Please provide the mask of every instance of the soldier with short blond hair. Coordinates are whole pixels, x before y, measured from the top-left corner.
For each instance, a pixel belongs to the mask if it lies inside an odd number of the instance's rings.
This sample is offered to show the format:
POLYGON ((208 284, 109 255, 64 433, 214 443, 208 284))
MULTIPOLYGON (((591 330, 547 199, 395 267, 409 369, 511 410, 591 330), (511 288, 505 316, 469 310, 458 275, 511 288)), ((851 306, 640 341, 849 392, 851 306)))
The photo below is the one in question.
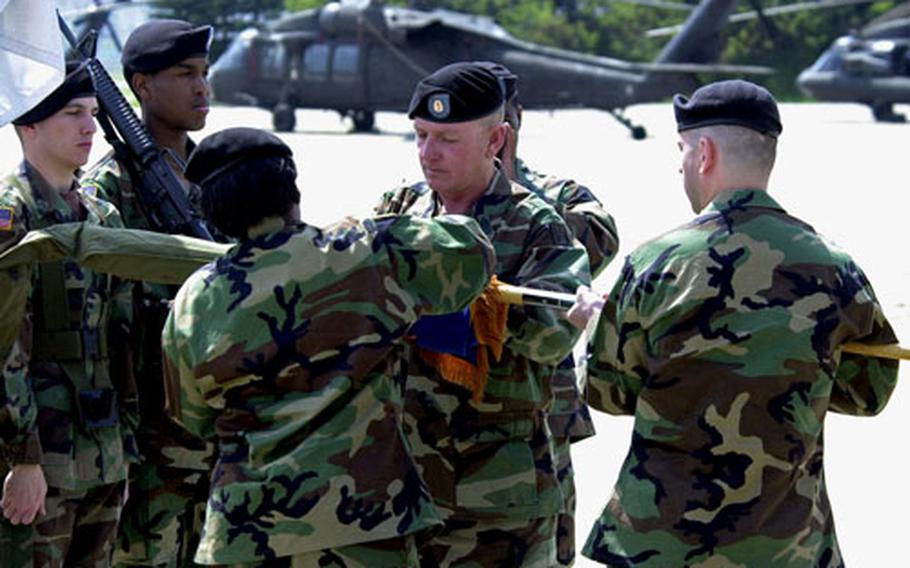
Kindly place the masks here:
MULTIPOLYGON (((130 286, 67 260, 43 263, 30 270, 16 270, 3 277, 31 279, 24 298, 2 298, 2 302, 25 301, 24 318, 3 323, 19 330, 11 346, 4 341, 0 382, 0 474, 3 478, 0 529, 0 565, 7 567, 108 567, 124 496, 128 463, 138 460, 134 436, 138 412, 135 386, 127 369, 112 362, 111 342, 130 326, 130 286)), ((123 226, 114 207, 80 191, 75 172, 87 162, 96 130, 95 117, 98 107, 91 79, 84 65, 70 61, 64 83, 30 111, 13 121, 23 149, 23 163, 0 183, 0 253, 21 240, 27 232, 60 223, 80 221, 114 227, 123 226)))

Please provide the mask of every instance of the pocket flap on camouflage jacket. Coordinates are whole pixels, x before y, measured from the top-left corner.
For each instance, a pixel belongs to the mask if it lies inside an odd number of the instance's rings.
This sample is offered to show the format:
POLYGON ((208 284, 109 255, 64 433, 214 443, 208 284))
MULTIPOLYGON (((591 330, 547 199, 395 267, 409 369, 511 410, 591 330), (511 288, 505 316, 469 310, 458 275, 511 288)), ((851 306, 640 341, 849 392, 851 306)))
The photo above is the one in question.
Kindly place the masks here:
POLYGON ((501 412, 499 413, 477 413, 469 419, 461 421, 461 424, 453 424, 454 436, 457 445, 524 440, 530 440, 542 419, 537 413, 527 412, 501 412))

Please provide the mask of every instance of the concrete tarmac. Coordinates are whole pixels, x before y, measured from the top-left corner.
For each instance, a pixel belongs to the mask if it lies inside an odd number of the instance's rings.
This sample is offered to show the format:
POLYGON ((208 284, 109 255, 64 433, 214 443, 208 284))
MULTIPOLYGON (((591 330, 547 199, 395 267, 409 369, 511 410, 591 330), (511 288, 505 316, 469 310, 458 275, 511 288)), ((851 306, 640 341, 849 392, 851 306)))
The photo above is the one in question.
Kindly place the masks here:
MULTIPOLYGON (((783 131, 770 191, 788 210, 849 251, 866 272, 903 344, 910 345, 910 200, 908 196, 910 125, 873 123, 869 111, 860 105, 782 104, 783 131)), ((682 188, 673 114, 669 103, 631 107, 628 116, 648 129, 649 138, 637 142, 607 113, 587 110, 525 113, 519 153, 535 170, 577 179, 590 186, 617 220, 621 241, 620 257, 596 280, 595 287, 606 291, 616 278, 624 256, 643 241, 690 219, 692 214, 682 188)), ((888 568, 906 564, 905 533, 910 502, 906 432, 910 432, 910 385, 910 365, 903 363, 898 386, 886 411, 871 420, 831 414, 826 423, 826 473, 839 538, 847 566, 862 568, 888 568)), ((327 111, 297 111, 298 131, 281 135, 293 148, 299 169, 302 214, 306 221, 322 225, 346 215, 367 215, 382 193, 405 180, 421 178, 410 122, 402 114, 377 114, 377 134, 348 134, 350 123, 327 111)), ((631 419, 596 414, 598 435, 574 446, 579 502, 577 514, 579 550, 610 493, 630 441, 631 419)), ((270 127, 270 114, 258 109, 214 107, 206 128, 194 138, 231 126, 270 127)), ((19 147, 11 126, 0 129, 0 172, 10 171, 20 159, 19 147)), ((99 133, 92 154, 92 162, 107 151, 99 133)), ((580 557, 576 565, 582 568, 597 565, 580 557)))

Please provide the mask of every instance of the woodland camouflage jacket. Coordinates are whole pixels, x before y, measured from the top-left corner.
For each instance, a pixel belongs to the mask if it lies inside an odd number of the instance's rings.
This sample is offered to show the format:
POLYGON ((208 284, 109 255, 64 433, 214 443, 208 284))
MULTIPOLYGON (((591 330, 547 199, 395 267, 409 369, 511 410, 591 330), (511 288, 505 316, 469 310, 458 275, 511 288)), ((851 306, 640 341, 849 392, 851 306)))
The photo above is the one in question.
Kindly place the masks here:
POLYGON ((461 310, 483 290, 491 277, 494 258, 490 245, 474 222, 464 217, 445 217, 434 221, 388 216, 360 222, 351 221, 326 230, 304 225, 267 232, 237 243, 222 257, 190 277, 178 293, 163 335, 166 375, 172 412, 189 430, 205 438, 217 437, 219 446, 197 563, 261 562, 276 557, 410 534, 440 521, 410 455, 401 426, 402 384, 396 381, 400 337, 421 314, 461 310))
POLYGON ((662 568, 670 566, 833 567, 842 565, 825 483, 823 463, 823 422, 828 411, 867 416, 882 411, 896 383, 897 361, 841 354, 839 347, 850 340, 882 345, 897 342, 867 279, 850 257, 823 239, 811 227, 786 213, 765 191, 739 190, 723 192, 694 220, 639 247, 629 257, 607 303, 595 335, 585 399, 594 409, 635 416, 632 442, 613 495, 588 538, 584 554, 610 566, 662 568))

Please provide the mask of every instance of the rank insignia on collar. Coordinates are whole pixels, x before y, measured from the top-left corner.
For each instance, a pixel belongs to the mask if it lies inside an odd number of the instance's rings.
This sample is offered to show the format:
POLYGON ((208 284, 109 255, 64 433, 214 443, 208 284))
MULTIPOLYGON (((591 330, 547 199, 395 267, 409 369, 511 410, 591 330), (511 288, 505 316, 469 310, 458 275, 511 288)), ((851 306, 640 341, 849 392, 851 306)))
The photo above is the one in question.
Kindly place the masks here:
POLYGON ((447 93, 438 93, 431 96, 427 101, 429 114, 430 113, 434 118, 441 119, 448 117, 451 108, 449 94, 447 93))
POLYGON ((0 231, 10 231, 13 229, 14 217, 14 212, 13 208, 7 207, 0 207, 0 231))

